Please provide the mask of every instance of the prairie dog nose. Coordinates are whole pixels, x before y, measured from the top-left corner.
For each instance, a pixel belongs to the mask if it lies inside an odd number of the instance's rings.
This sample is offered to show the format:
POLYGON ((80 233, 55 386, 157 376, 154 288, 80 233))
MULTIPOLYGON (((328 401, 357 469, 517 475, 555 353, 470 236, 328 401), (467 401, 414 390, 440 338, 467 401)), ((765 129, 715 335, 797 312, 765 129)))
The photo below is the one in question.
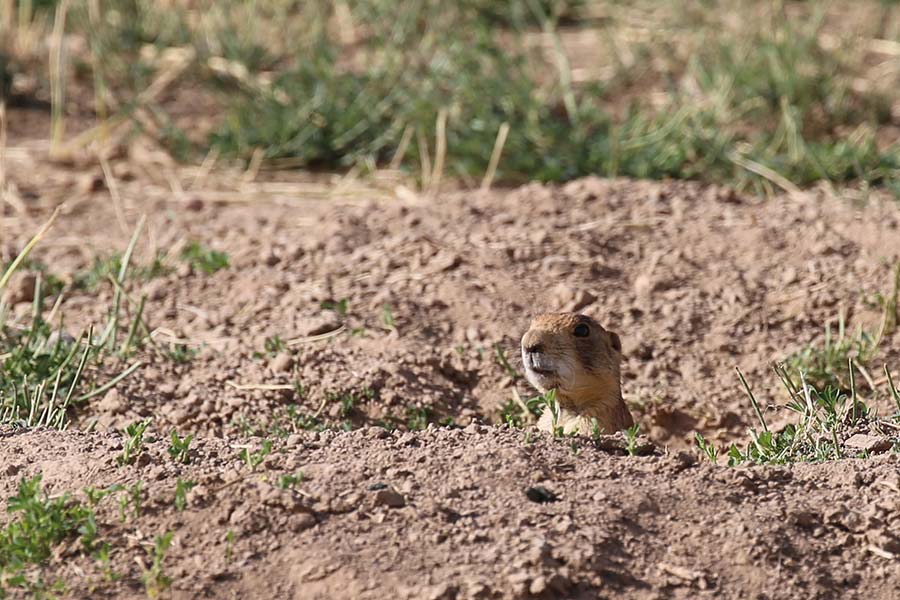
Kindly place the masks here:
POLYGON ((544 353, 544 346, 539 342, 534 341, 528 345, 523 346, 525 351, 528 353, 544 353))
POLYGON ((544 350, 544 346, 541 341, 540 336, 537 332, 529 331, 524 336, 522 340, 522 348, 525 353, 542 353, 544 350))

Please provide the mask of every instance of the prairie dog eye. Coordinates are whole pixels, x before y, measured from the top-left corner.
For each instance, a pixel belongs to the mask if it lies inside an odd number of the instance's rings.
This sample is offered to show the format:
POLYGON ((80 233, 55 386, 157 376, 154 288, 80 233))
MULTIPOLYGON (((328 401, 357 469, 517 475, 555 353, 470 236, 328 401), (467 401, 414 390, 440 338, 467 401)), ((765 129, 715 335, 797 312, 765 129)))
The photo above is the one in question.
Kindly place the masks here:
POLYGON ((587 324, 582 323, 575 326, 573 333, 575 337, 588 337, 590 334, 590 329, 587 324))

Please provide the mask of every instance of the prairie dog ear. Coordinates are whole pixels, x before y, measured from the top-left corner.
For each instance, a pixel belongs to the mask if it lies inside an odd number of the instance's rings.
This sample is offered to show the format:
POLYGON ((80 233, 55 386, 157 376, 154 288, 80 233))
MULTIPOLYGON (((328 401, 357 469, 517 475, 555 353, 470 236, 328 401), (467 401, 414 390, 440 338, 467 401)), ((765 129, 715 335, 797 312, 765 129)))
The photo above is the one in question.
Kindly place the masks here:
POLYGON ((609 336, 612 348, 621 354, 622 348, 620 337, 615 332, 609 331, 607 332, 609 336))

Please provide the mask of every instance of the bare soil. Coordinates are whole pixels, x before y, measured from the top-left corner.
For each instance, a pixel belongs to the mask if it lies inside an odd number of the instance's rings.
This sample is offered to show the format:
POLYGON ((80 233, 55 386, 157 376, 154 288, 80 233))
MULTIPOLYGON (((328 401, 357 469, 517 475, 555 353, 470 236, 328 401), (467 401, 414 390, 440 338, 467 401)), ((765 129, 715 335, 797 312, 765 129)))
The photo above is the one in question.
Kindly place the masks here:
MULTIPOLYGON (((484 192, 447 191, 430 198, 389 182, 365 185, 348 177, 293 177, 180 167, 140 141, 111 161, 115 194, 94 161, 48 162, 45 144, 13 137, 4 159, 18 198, 0 207, 0 263, 15 255, 60 202, 66 202, 57 223, 32 256, 66 281, 90 269, 95 257, 123 251, 141 215, 147 216, 133 263, 140 268, 162 252, 171 272, 128 286, 133 304, 144 294, 153 341, 136 354, 143 366, 109 393, 76 410, 71 432, 2 430, 0 496, 11 496, 21 478, 42 472, 52 493, 144 481, 144 510, 121 521, 115 500, 100 503, 101 534, 113 542, 112 568, 123 578, 106 582, 96 562, 64 548, 45 570, 46 578, 62 577, 75 597, 130 597, 144 593, 139 579, 154 535, 173 530, 176 539, 165 563, 173 597, 422 598, 519 597, 895 597, 900 581, 900 479, 897 453, 792 467, 729 467, 698 464, 691 442, 696 431, 718 444, 743 441, 755 418, 733 372, 737 365, 746 373, 773 427, 789 418, 769 364, 822 337, 826 322, 876 328, 881 314, 873 294, 889 292, 900 249, 898 206, 875 196, 857 204, 819 189, 766 201, 691 182, 641 182, 592 178, 566 184, 484 192), (585 311, 622 336, 625 400, 657 451, 653 456, 625 456, 620 443, 562 440, 494 424, 514 392, 533 394, 518 374, 518 339, 533 313, 557 309, 585 311), (135 466, 116 467, 124 426, 147 416, 156 437, 135 466), (177 257, 191 240, 228 254, 231 265, 211 275, 191 268, 177 257), (196 433, 190 465, 177 465, 166 454, 166 435, 196 433), (263 436, 277 441, 273 453, 253 471, 236 455, 260 447, 263 436), (172 507, 178 478, 197 481, 183 513, 172 507), (304 432, 297 413, 350 432, 304 432), (540 485, 554 494, 553 502, 532 502, 525 491, 540 485), (279 475, 304 474, 292 491, 276 487, 279 475), (185 346, 198 353, 181 364, 169 352, 185 346), (405 431, 431 421, 428 431, 405 431)), ((105 320, 113 289, 107 282, 94 290, 69 288, 59 309, 69 334, 105 320)), ((882 341, 880 358, 893 365, 900 343, 897 332, 882 341)), ((24 321, 32 309, 23 290, 13 312, 24 321)), ((124 363, 90 375, 98 382, 124 368, 124 363)))

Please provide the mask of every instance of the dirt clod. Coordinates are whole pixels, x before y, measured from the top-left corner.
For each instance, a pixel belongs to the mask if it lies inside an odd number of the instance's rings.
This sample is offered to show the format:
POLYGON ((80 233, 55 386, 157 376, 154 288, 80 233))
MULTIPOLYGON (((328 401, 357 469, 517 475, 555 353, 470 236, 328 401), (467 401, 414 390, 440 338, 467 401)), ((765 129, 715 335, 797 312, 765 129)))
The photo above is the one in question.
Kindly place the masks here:
POLYGON ((402 494, 391 488, 379 489, 375 494, 375 502, 377 505, 386 506, 392 508, 399 508, 406 505, 406 500, 402 494))
POLYGON ((873 453, 885 452, 891 448, 893 444, 889 438, 880 437, 864 434, 855 434, 843 442, 847 447, 873 453))

